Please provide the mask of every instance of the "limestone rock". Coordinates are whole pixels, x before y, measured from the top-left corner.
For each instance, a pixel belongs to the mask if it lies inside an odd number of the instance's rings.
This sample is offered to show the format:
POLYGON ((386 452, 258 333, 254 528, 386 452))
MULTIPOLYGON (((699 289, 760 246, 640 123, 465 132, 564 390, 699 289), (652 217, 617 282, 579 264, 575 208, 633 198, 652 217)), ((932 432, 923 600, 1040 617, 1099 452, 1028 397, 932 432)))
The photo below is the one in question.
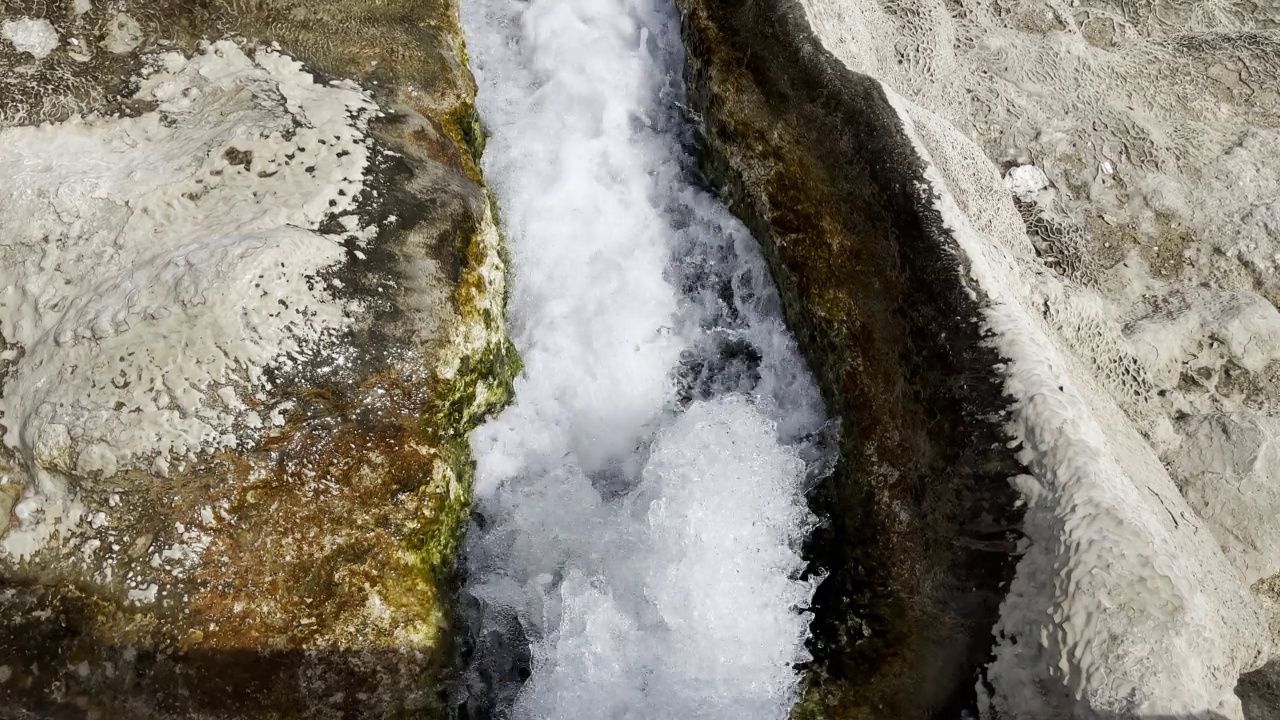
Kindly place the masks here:
MULTIPOLYGON (((1232 692, 1241 674, 1263 663, 1271 647, 1259 601, 1185 494, 1168 466, 1182 431, 1174 403, 1216 413, 1260 400, 1271 408, 1272 318, 1265 281, 1229 305, 1203 306, 1203 322, 1188 314, 1179 338, 1156 337, 1179 348, 1167 373, 1131 343, 1142 320, 1176 308, 1161 279, 1104 266, 1087 230, 1065 224, 1078 208, 1053 167, 1009 173, 977 140, 1018 116, 955 117, 950 100, 984 102, 986 76, 962 79, 953 72, 974 36, 948 34, 989 9, 925 1, 909 12, 871 1, 771 0, 754 3, 682 0, 692 102, 703 124, 704 164, 766 246, 791 325, 822 383, 829 407, 843 418, 841 468, 814 497, 814 508, 830 522, 811 543, 811 559, 827 576, 815 597, 809 693, 795 713, 800 717, 955 717, 966 711, 990 718, 1241 716, 1241 702, 1232 692), (1212 399, 1201 402, 1166 382, 1217 356, 1212 399), (1118 310, 1099 289, 1109 282, 1139 300, 1118 310), (1020 522, 1006 478, 1028 510, 1020 522)), ((1055 17, 1024 3, 1025 16, 1005 15, 1057 42, 1072 38, 1043 23, 1055 17)), ((998 52, 1009 34, 995 34, 973 54, 1011 67, 1018 58, 998 52)), ((1149 189, 1170 214, 1183 199, 1173 181, 1149 189)), ((1267 506, 1270 483, 1255 473, 1242 482, 1267 506)), ((1099 186, 1113 187, 1118 159, 1099 160, 1099 186)), ((1007 160, 1024 169, 1042 158, 1012 149, 1007 160)), ((1069 82, 1053 92, 1091 93, 1098 88, 1069 82)), ((1266 143, 1249 135, 1246 152, 1265 152, 1266 143)), ((1270 181, 1260 173, 1242 188, 1265 189, 1270 181)), ((1246 541, 1270 544, 1265 524, 1246 541)), ((1166 264, 1168 242, 1161 237, 1155 258, 1166 264)), ((993 99, 1014 102, 1025 97, 1011 89, 993 99)), ((1214 488, 1200 508, 1226 499, 1214 488)), ((1036 83, 1060 83, 1047 72, 1036 83)), ((1254 34, 1237 38, 1252 49, 1254 34)))
POLYGON ((1003 585, 1011 577, 1018 516, 1006 478, 1018 470, 994 420, 1002 405, 1000 385, 989 369, 998 361, 976 323, 979 305, 963 274, 956 248, 945 241, 940 221, 919 208, 916 181, 924 171, 899 126, 893 109, 876 81, 847 71, 818 45, 795 2, 743 4, 711 0, 682 0, 691 100, 702 117, 708 170, 725 187, 732 207, 760 237, 784 301, 789 325, 819 379, 830 412, 841 417, 841 464, 810 501, 827 524, 816 531, 808 551, 815 568, 827 575, 815 593, 808 689, 796 717, 909 718, 957 716, 991 647, 989 628, 996 621, 1003 585))
POLYGON ((481 142, 454 2, 112 3, 9 3, 0 18, 48 21, 63 41, 37 64, 0 44, 0 278, 0 510, 0 693, 5 717, 377 717, 438 709, 453 655, 449 632, 454 558, 470 504, 469 430, 506 400, 519 362, 503 331, 504 261, 488 195, 477 166, 481 142))

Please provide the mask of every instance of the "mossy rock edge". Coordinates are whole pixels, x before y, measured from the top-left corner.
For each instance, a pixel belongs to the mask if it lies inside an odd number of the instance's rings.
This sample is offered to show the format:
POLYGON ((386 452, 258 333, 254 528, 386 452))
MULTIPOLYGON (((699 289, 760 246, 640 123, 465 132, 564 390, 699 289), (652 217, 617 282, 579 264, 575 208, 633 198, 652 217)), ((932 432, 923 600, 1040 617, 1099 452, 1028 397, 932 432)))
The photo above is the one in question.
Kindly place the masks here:
POLYGON ((831 413, 841 418, 841 458, 834 474, 811 494, 810 505, 823 521, 806 549, 813 572, 826 576, 813 598, 812 655, 795 718, 883 719, 955 718, 973 708, 1005 585, 1012 577, 1021 517, 1007 479, 1021 470, 1004 442, 999 416, 1006 405, 995 355, 979 322, 985 298, 968 278, 966 262, 935 208, 922 164, 878 82, 847 69, 817 42, 797 1, 676 0, 681 10, 691 104, 702 119, 700 161, 729 204, 759 237, 784 301, 786 319, 816 375, 831 413))

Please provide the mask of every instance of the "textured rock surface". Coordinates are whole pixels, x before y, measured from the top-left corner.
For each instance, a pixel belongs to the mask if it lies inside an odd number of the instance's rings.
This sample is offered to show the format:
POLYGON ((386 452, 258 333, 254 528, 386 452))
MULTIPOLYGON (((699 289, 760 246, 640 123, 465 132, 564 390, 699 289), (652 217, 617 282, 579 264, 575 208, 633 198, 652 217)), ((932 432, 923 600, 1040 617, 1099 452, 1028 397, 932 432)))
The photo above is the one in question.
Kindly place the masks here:
POLYGON ((502 330, 504 265, 487 191, 478 175, 479 136, 454 2, 88 3, 6 3, 0 20, 48 21, 59 41, 42 57, 0 41, 0 136, 17 168, 38 160, 69 181, 47 187, 39 176, 8 173, 0 235, 4 446, 0 450, 0 717, 383 717, 438 708, 443 690, 439 674, 452 663, 448 601, 456 547, 466 522, 472 472, 465 433, 507 397, 518 362, 502 330), (105 171, 51 154, 75 140, 105 171), (136 244, 145 228, 157 234, 150 256, 136 244), (246 343, 207 350, 242 331, 246 343), (202 217, 172 242, 164 233, 202 217), (258 293, 283 309, 267 313, 258 293), (98 184, 80 196, 77 179, 98 184))
POLYGON ((937 0, 802 0, 807 19, 825 47, 848 67, 881 80, 910 101, 910 114, 950 177, 958 202, 980 230, 996 238, 1007 221, 994 215, 977 190, 994 164, 1005 176, 1036 258, 1068 287, 1046 319, 1079 353, 1166 465, 1186 498, 1249 582, 1280 572, 1268 518, 1280 488, 1263 473, 1229 461, 1232 446, 1213 440, 1223 415, 1273 436, 1280 421, 1280 283, 1280 227, 1274 219, 1280 185, 1280 97, 1276 92, 1279 14, 1275 5, 1228 1, 1213 8, 1172 0, 1137 5, 1100 1, 1006 0, 957 5, 937 0), (985 154, 987 162, 968 162, 952 151, 938 128, 945 128, 985 154), (1039 175, 1035 188, 1019 187, 1019 179, 1039 175))
MULTIPOLYGON (((1056 171, 1012 167, 1005 181, 964 124, 932 107, 928 90, 965 91, 945 70, 972 38, 949 35, 948 11, 969 22, 986 9, 935 4, 762 2, 746 5, 691 0, 683 3, 697 109, 704 117, 709 165, 740 211, 767 239, 797 334, 822 378, 829 402, 845 416, 844 469, 816 503, 834 522, 814 546, 817 567, 833 572, 815 598, 815 665, 802 715, 845 717, 949 717, 970 702, 1013 718, 1240 714, 1235 679, 1264 659, 1270 645, 1257 601, 1247 593, 1244 572, 1265 575, 1267 530, 1258 527, 1231 539, 1221 522, 1244 513, 1219 484, 1201 483, 1202 499, 1192 498, 1169 449, 1178 446, 1168 407, 1188 397, 1153 382, 1159 363, 1202 363, 1217 386, 1220 369, 1246 387, 1218 394, 1232 404, 1265 397, 1271 328, 1266 301, 1236 290, 1178 309, 1175 288, 1154 287, 1148 274, 1080 262, 1091 250, 1048 242, 1037 208, 1054 207, 1056 171), (1000 476, 1009 466, 988 421, 1004 423, 1028 472, 1013 479, 1030 510, 1008 599, 995 611, 1009 574, 1010 545, 974 543, 979 518, 1010 520, 1000 476), (1114 292, 1163 296, 1135 306, 1134 320, 1161 308, 1155 359, 1137 351, 1107 304, 1096 288, 1109 284, 1114 292), (1007 377, 1008 403, 984 384, 998 374, 1007 377), (998 616, 995 662, 986 663, 991 623, 998 616), (968 323, 980 314, 992 334, 984 337, 968 323), (912 411, 930 420, 912 426, 912 411)), ((1270 503, 1268 480, 1243 461, 1224 469, 1270 503)), ((1186 457, 1202 464, 1222 458, 1211 439, 1186 457)), ((1078 227, 1065 240, 1091 241, 1078 227)))
MULTIPOLYGON (((1045 329, 1098 386, 1091 404, 1117 406, 1111 418, 1138 432, 1108 433, 1117 457, 1158 456, 1183 497, 1172 499, 1182 527, 1206 528, 1260 601, 1274 593, 1276 483, 1271 476, 1270 442, 1280 417, 1277 291, 1280 234, 1271 216, 1277 187, 1279 107, 1275 92, 1277 15, 1275 6, 1228 2, 1210 9, 1176 0, 1144 4, 1024 0, 954 4, 934 0, 802 1, 808 21, 826 48, 852 70, 873 76, 907 98, 903 105, 973 228, 1042 276, 1028 283, 1043 300, 1045 329), (993 166, 1004 175, 1022 223, 1011 222, 990 181, 993 166)), ((1159 682, 1149 675, 1134 704, 1192 697, 1186 689, 1209 678, 1220 688, 1230 687, 1231 661, 1191 672, 1186 682, 1159 682)), ((1128 471, 1134 480, 1163 495, 1162 471, 1147 459, 1152 471, 1128 471)), ((1203 580, 1184 597, 1197 602, 1219 584, 1203 580)), ((1108 702, 1100 677, 1089 682, 1093 703, 1108 702)), ((1192 539, 1175 544, 1187 559, 1192 539)), ((1209 631, 1204 649, 1224 639, 1209 631)), ((1028 665, 1024 657, 1004 667, 1028 665)))

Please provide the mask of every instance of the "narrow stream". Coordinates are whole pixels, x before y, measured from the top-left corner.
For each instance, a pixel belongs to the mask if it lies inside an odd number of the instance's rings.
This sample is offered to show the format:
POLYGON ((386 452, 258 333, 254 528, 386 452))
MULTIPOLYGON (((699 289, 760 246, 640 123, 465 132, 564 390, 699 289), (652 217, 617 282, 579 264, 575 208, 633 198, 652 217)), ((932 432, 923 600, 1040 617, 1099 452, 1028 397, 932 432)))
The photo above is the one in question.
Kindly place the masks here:
POLYGON ((688 150, 692 128, 683 114, 678 16, 668 0, 462 0, 463 20, 488 139, 484 169, 497 196, 513 268, 508 327, 526 363, 512 406, 473 433, 472 444, 478 465, 474 520, 467 542, 465 600, 472 622, 465 714, 472 718, 785 718, 794 699, 807 631, 806 608, 818 580, 804 577, 799 547, 814 523, 803 494, 830 461, 824 412, 817 389, 782 321, 778 298, 753 237, 698 182, 688 150))

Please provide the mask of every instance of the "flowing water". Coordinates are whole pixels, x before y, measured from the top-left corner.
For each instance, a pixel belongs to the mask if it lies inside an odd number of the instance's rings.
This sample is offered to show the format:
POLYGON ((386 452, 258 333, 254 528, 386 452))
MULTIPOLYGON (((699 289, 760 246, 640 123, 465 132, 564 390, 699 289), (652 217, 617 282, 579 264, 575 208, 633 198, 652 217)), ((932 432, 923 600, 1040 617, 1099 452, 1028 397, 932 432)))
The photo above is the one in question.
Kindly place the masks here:
POLYGON ((512 406, 477 430, 471 440, 477 463, 474 522, 466 546, 466 589, 472 627, 466 707, 472 717, 553 718, 784 718, 794 698, 809 620, 803 612, 818 580, 804 576, 799 547, 814 523, 803 494, 831 460, 826 418, 816 386, 784 325, 776 292, 754 239, 697 180, 688 150, 692 129, 684 112, 678 15, 666 0, 464 0, 462 11, 488 142, 483 165, 498 202, 513 267, 508 328, 526 363, 512 406))

